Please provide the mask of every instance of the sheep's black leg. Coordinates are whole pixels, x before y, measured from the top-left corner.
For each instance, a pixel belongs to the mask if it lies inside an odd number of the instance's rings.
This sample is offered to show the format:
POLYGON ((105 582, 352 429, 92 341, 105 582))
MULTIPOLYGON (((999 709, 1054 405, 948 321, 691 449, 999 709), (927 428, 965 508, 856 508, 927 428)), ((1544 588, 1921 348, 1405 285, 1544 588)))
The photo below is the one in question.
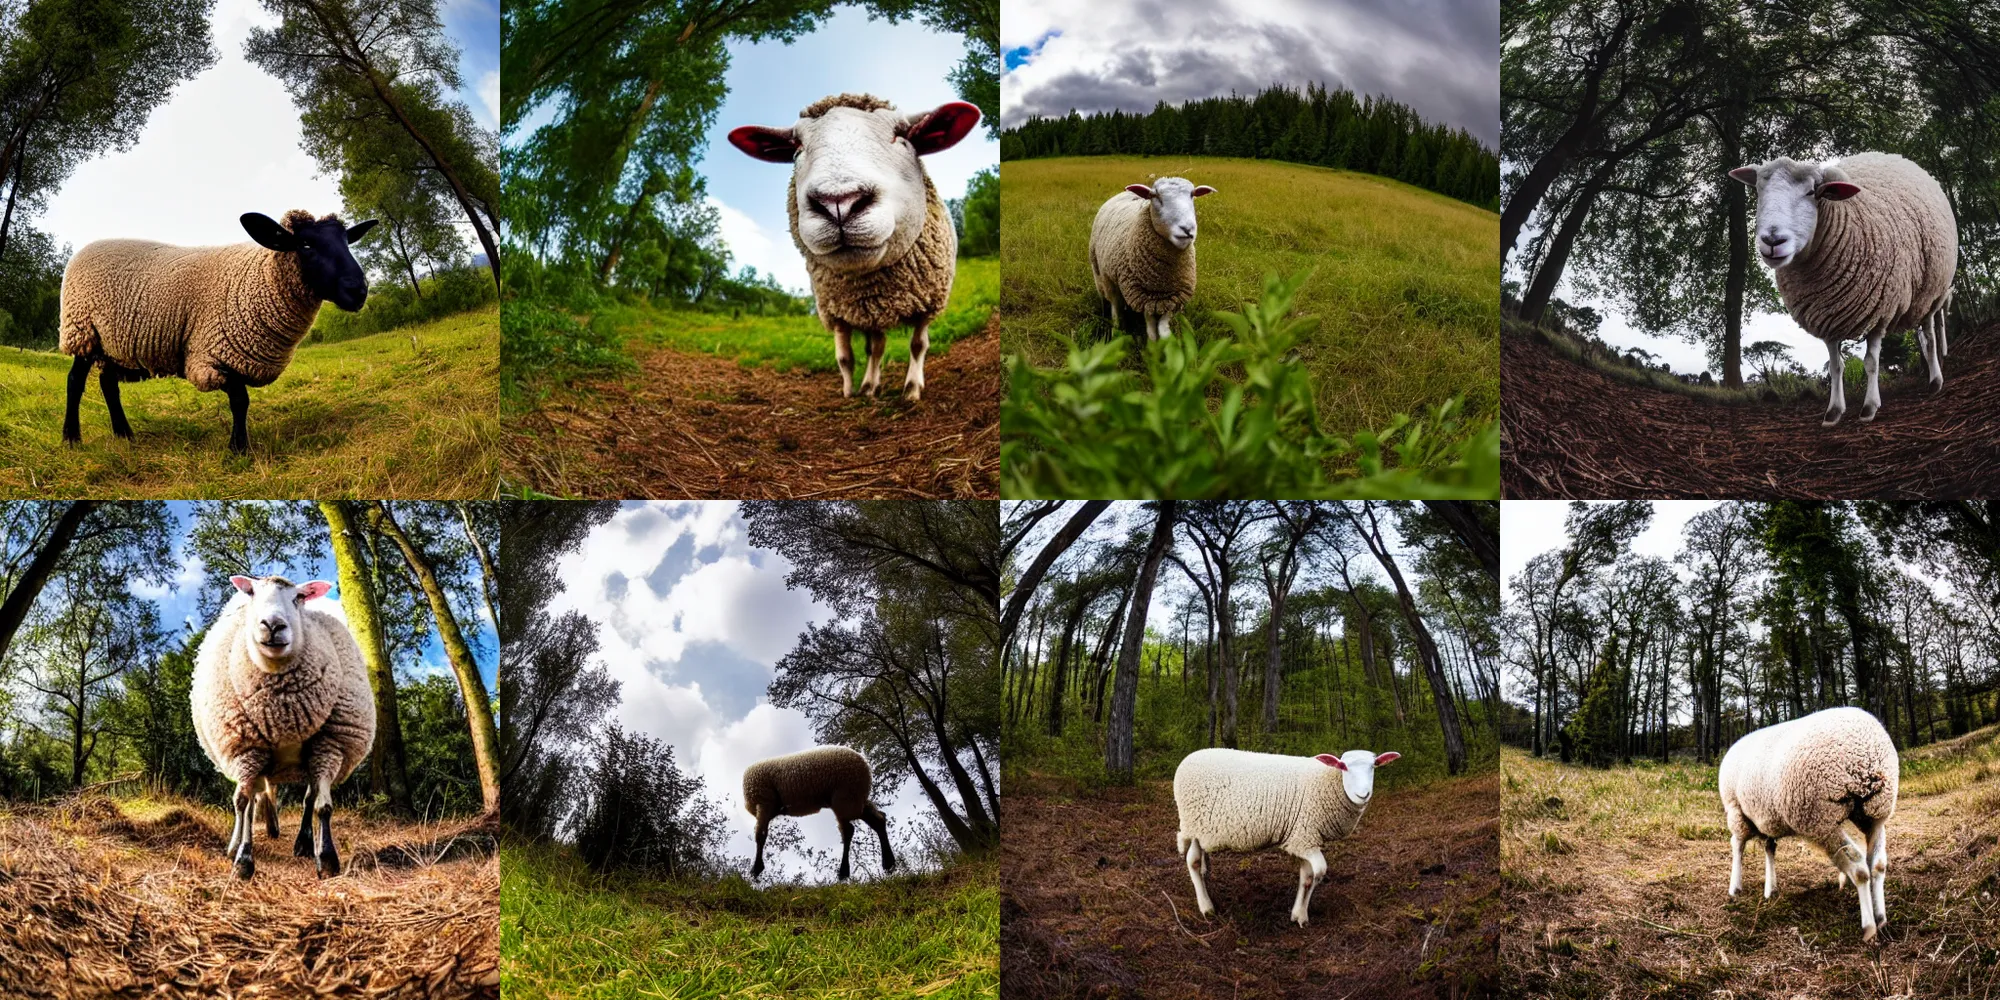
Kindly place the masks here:
POLYGON ((232 416, 232 429, 229 447, 231 451, 240 454, 248 452, 249 448, 247 433, 247 412, 249 404, 247 389, 243 384, 232 379, 225 383, 223 388, 229 400, 232 416))
POLYGON ((87 385, 90 370, 93 364, 90 358, 79 356, 74 359, 68 378, 66 405, 62 436, 64 441, 73 445, 80 442, 79 404, 87 385))
POLYGON ((311 762, 313 793, 313 809, 317 810, 318 821, 316 863, 316 874, 322 878, 340 875, 341 867, 330 825, 332 807, 332 787, 342 768, 343 760, 338 752, 322 744, 308 758, 311 762))
POLYGON ((114 366, 107 364, 100 369, 99 382, 109 413, 112 430, 116 436, 128 439, 133 438, 133 433, 128 423, 122 407, 119 386, 119 372, 114 366))
POLYGON ((318 833, 320 844, 316 860, 316 872, 321 877, 337 876, 341 872, 341 867, 330 828, 330 819, 332 808, 329 795, 328 800, 317 803, 319 826, 318 833))
POLYGON ((294 844, 294 856, 302 858, 314 856, 314 846, 312 832, 312 821, 315 793, 313 782, 308 782, 305 787, 300 829, 294 844))
POLYGON ((885 873, 892 873, 896 867, 896 862, 892 852, 886 828, 886 817, 873 802, 867 804, 862 818, 877 834, 882 850, 883 869, 885 873))
POLYGON ((838 879, 844 881, 848 879, 851 873, 850 864, 850 849, 853 832, 853 822, 849 820, 839 820, 839 826, 842 842, 842 858, 837 874, 838 879))
POLYGON ((764 852, 767 832, 771 815, 769 810, 760 807, 757 813, 757 819, 755 831, 755 843, 756 847, 754 863, 750 871, 751 878, 755 879, 759 877, 764 869, 764 852))
POLYGON ((259 809, 262 813, 266 824, 267 835, 275 841, 280 835, 279 827, 278 808, 275 798, 275 785, 267 778, 261 784, 261 790, 259 798, 259 809))

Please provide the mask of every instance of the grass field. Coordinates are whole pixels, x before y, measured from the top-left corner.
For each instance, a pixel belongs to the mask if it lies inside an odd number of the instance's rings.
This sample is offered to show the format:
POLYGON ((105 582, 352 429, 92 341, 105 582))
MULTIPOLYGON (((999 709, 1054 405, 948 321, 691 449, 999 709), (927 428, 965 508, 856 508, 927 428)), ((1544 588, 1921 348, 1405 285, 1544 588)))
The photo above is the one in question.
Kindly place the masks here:
POLYGON ((504 849, 501 894, 502 988, 508 998, 739 997, 857 998, 864 997, 997 997, 999 908, 995 862, 961 864, 939 872, 836 885, 755 887, 736 874, 706 885, 597 876, 564 848, 510 844, 504 849))
POLYGON ((2000 993, 2000 852, 1994 848, 2000 817, 2000 727, 1988 727, 1960 739, 1904 752, 1897 810, 1889 825, 1888 919, 1881 947, 1863 945, 1854 892, 1836 888, 1834 869, 1817 850, 1795 837, 1778 841, 1778 894, 1762 899, 1762 869, 1746 851, 1745 893, 1727 896, 1731 852, 1711 765, 1679 761, 1593 771, 1504 750, 1501 853, 1512 927, 1502 941, 1511 995, 1598 1000, 1608 997, 1986 998, 2000 993))
POLYGON ((70 358, 55 352, 0 350, 0 495, 21 497, 176 498, 274 497, 473 498, 492 494, 497 480, 498 311, 491 305, 479 311, 332 344, 303 344, 285 373, 269 387, 251 390, 248 422, 251 450, 246 457, 229 453, 230 413, 222 392, 199 393, 180 379, 156 379, 124 386, 121 397, 136 439, 126 442, 112 435, 106 408, 94 378, 80 406, 83 442, 71 449, 60 438, 70 358))
MULTIPOLYGON (((833 371, 836 367, 831 335, 816 316, 742 316, 694 311, 663 310, 645 306, 616 306, 607 310, 609 320, 632 344, 712 354, 733 359, 744 365, 767 364, 782 372, 796 367, 814 371, 833 371)), ((979 331, 987 322, 1000 296, 1000 267, 997 257, 960 259, 948 308, 930 327, 930 356, 942 355, 953 341, 979 331)), ((909 331, 891 330, 886 341, 885 363, 900 366, 908 362, 909 331)), ((856 338, 857 372, 865 365, 865 348, 860 338, 856 338)), ((885 372, 885 385, 900 385, 900 376, 893 379, 885 372)))
MULTIPOLYGON (((1371 175, 1269 161, 1210 158, 1087 157, 1013 161, 1002 164, 1003 354, 1020 354, 1039 367, 1059 365, 1064 356, 1061 334, 1100 340, 1111 335, 1108 309, 1095 292, 1088 261, 1088 229, 1100 204, 1128 184, 1176 174, 1218 190, 1196 202, 1199 218, 1197 292, 1183 315, 1203 338, 1227 331, 1208 314, 1257 298, 1265 275, 1314 271, 1298 298, 1297 315, 1309 322, 1298 357, 1314 376, 1322 426, 1335 434, 1384 425, 1397 411, 1415 414, 1454 395, 1464 394, 1469 419, 1480 420, 1498 414, 1498 215, 1458 201, 1371 175)), ((1137 322, 1129 319, 1126 334, 1137 336, 1137 322)))

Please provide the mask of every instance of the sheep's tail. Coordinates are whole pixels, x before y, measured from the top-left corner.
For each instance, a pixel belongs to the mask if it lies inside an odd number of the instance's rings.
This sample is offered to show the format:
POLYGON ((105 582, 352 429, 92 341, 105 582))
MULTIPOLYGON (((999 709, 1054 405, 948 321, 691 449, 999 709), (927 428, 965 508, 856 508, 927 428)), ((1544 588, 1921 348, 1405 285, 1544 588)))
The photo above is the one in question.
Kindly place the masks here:
POLYGON ((1893 798, 1886 793, 1890 780, 1887 771, 1880 767, 1863 766, 1850 771, 1841 796, 1831 800, 1844 806, 1849 819, 1858 823, 1864 819, 1874 819, 1885 815, 1894 809, 1893 798))

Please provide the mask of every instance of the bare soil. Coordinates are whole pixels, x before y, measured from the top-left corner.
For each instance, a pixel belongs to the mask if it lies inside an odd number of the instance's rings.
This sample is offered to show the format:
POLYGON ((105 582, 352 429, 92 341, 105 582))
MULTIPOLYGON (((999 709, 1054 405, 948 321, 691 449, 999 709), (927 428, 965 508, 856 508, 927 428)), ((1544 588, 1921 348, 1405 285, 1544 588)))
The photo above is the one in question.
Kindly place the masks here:
POLYGON ((1883 406, 1873 423, 1859 422, 1860 397, 1851 392, 1846 417, 1832 429, 1820 427, 1825 398, 1788 403, 1722 403, 1626 382, 1567 360, 1533 338, 1511 333, 1502 336, 1502 493, 1509 498, 1823 498, 1927 499, 1992 495, 2000 480, 2000 330, 1997 326, 1952 341, 1953 353, 1945 361, 1945 386, 1934 395, 1922 380, 1903 379, 1883 384, 1883 406))
POLYGON ((505 480, 549 494, 580 497, 719 498, 993 498, 998 496, 1000 367, 997 315, 981 333, 955 341, 946 354, 928 359, 923 400, 913 403, 900 399, 900 372, 886 372, 879 398, 842 398, 838 374, 742 366, 730 359, 657 347, 640 356, 638 374, 583 385, 549 400, 506 427, 505 480))
POLYGON ((319 880, 311 859, 291 856, 299 815, 295 805, 281 811, 285 837, 254 840, 257 869, 250 881, 237 880, 222 853, 228 816, 221 810, 188 804, 128 803, 93 796, 55 806, 14 806, 0 812, 0 996, 11 998, 241 997, 498 998, 499 988, 497 937, 499 871, 491 828, 403 824, 336 812, 333 826, 345 869, 340 876, 319 880))
POLYGON ((1329 874, 1313 894, 1308 927, 1295 927, 1288 915, 1298 886, 1296 861, 1279 851, 1211 855, 1208 885, 1218 912, 1212 919, 1199 916, 1183 860, 1173 851, 1178 819, 1170 781, 1144 782, 1134 787, 1088 790, 1063 779, 1030 773, 1010 778, 1003 823, 1001 967, 1003 994, 1009 998, 1369 998, 1486 996, 1493 990, 1500 922, 1497 844, 1498 774, 1444 780, 1421 788, 1387 789, 1370 807, 1355 835, 1328 852, 1329 874))

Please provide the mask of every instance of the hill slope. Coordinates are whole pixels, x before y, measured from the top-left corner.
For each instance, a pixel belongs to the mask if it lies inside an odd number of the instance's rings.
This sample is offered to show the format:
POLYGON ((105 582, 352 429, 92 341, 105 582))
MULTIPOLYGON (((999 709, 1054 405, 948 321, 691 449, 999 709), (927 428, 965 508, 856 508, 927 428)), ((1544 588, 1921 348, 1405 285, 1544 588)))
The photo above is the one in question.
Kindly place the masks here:
POLYGON ((190 498, 267 497, 472 498, 491 494, 497 479, 498 307, 490 308, 333 344, 303 344, 285 373, 269 387, 250 390, 248 458, 227 451, 230 421, 227 399, 222 392, 199 393, 180 379, 155 379, 123 386, 121 396, 136 439, 128 442, 112 436, 106 407, 93 378, 80 406, 82 444, 71 449, 60 438, 70 358, 55 352, 0 350, 0 497, 190 498))

